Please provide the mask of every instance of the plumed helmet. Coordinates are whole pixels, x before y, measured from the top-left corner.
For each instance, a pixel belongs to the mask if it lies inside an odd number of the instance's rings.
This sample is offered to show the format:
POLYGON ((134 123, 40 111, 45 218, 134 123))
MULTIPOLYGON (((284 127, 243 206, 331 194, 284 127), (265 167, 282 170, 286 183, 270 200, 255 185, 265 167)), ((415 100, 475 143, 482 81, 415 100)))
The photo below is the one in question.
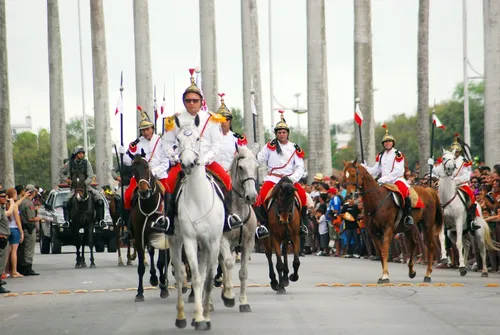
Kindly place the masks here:
POLYGON ((201 91, 196 84, 194 79, 193 74, 195 71, 195 69, 194 68, 190 68, 189 71, 191 76, 190 79, 190 86, 186 88, 186 89, 183 94, 183 101, 187 93, 195 93, 199 95, 202 100, 203 98, 203 96, 201 91))
POLYGON ((462 152, 462 147, 460 143, 459 144, 459 139, 460 135, 458 133, 454 135, 454 140, 451 146, 450 147, 450 151, 454 151, 453 150, 457 151, 462 152))
POLYGON ((226 94, 222 93, 217 94, 219 95, 221 104, 219 108, 216 113, 221 115, 225 117, 228 120, 232 119, 232 113, 227 107, 224 101, 224 97, 225 95, 226 94))
POLYGON ((147 113, 143 111, 141 106, 137 106, 137 110, 140 114, 141 116, 141 120, 139 123, 139 130, 147 129, 148 128, 153 127, 154 129, 154 124, 150 119, 147 113))
POLYGON ((286 121, 284 117, 284 112, 283 110, 279 110, 280 116, 280 120, 276 125, 274 129, 275 134, 278 130, 283 130, 283 129, 288 131, 288 133, 290 133, 290 129, 286 122, 286 121))
POLYGON ((392 141, 394 146, 396 142, 394 137, 393 136, 389 134, 388 129, 386 124, 383 124, 382 127, 386 129, 386 132, 382 139, 382 142, 380 143, 384 144, 384 142, 388 141, 392 141))

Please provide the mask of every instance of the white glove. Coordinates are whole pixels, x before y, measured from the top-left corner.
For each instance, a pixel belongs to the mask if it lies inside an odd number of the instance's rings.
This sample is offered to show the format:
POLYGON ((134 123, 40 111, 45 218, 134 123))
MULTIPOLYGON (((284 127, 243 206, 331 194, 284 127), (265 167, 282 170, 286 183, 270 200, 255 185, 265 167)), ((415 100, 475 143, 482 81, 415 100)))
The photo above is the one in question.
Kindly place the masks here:
POLYGON ((383 178, 379 178, 378 181, 379 184, 382 184, 387 182, 385 178, 381 177, 383 178))
POLYGON ((215 153, 212 151, 208 151, 203 158, 203 160, 202 161, 206 163, 204 164, 209 164, 213 162, 215 158, 215 153))
POLYGON ((154 168, 151 171, 154 176, 157 177, 164 171, 163 168, 164 167, 159 166, 154 168))
POLYGON ((124 147, 120 145, 121 146, 117 146, 117 152, 120 154, 126 154, 127 149, 124 147))
POLYGON ((428 165, 434 165, 434 159, 433 158, 429 158, 428 161, 428 165))

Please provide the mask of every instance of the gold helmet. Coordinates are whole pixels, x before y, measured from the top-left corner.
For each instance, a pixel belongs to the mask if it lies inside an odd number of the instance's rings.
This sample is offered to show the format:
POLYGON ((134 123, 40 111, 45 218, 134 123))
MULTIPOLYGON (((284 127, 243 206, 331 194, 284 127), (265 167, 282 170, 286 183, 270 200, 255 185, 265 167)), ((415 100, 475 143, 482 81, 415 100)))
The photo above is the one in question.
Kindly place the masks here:
POLYGON ((459 142, 459 137, 460 135, 458 133, 454 135, 454 139, 453 143, 450 147, 450 151, 454 151, 453 150, 462 152, 462 147, 460 143, 459 142))
POLYGON ((232 113, 227 107, 224 101, 224 97, 225 95, 226 94, 222 93, 217 94, 219 95, 221 104, 219 108, 216 113, 221 115, 225 117, 227 121, 232 119, 232 113))
POLYGON ((190 86, 186 88, 185 92, 183 94, 183 101, 187 93, 195 93, 199 95, 202 100, 203 98, 203 96, 201 91, 196 84, 193 75, 195 69, 191 68, 189 70, 191 76, 190 78, 190 82, 191 82, 190 86))
POLYGON ((138 111, 141 115, 141 120, 139 123, 139 130, 147 129, 148 128, 153 127, 154 129, 154 124, 150 119, 146 112, 143 111, 141 106, 137 106, 137 109, 138 111))
POLYGON ((275 134, 278 130, 282 130, 283 129, 288 131, 288 133, 290 133, 290 129, 286 122, 285 118, 284 117, 284 112, 283 110, 279 110, 280 116, 280 120, 276 125, 274 129, 275 134))
POLYGON ((383 124, 382 127, 386 129, 386 132, 382 139, 382 144, 387 141, 392 141, 394 146, 396 142, 394 137, 393 136, 389 134, 388 129, 386 124, 383 124))

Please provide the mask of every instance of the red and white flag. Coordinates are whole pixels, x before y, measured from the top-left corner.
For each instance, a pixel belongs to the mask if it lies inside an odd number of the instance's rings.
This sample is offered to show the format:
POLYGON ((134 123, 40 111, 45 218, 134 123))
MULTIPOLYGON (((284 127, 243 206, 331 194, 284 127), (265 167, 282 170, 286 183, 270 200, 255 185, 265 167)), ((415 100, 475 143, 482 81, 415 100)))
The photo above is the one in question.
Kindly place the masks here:
POLYGON ((163 101, 163 102, 160 108, 160 112, 163 117, 163 115, 166 109, 166 102, 164 98, 163 101))
POLYGON ((435 114, 433 114, 432 117, 432 122, 435 127, 445 129, 447 128, 443 125, 435 114))
POLYGON ((115 110, 115 116, 119 114, 122 114, 123 112, 123 102, 121 96, 120 97, 118 100, 115 110))
POLYGON ((362 125, 363 120, 363 116, 360 109, 359 104, 360 103, 356 103, 355 113, 354 118, 355 122, 360 126, 362 125))
POLYGON ((251 106, 252 114, 257 115, 258 115, 257 112, 255 101, 255 97, 253 93, 251 96, 251 106))
MULTIPOLYGON (((201 71, 197 68, 196 72, 195 83, 203 96, 202 85, 202 80, 201 71)), ((204 99, 202 99, 202 103, 201 110, 206 111, 208 110, 208 108, 206 104, 206 100, 204 99)))

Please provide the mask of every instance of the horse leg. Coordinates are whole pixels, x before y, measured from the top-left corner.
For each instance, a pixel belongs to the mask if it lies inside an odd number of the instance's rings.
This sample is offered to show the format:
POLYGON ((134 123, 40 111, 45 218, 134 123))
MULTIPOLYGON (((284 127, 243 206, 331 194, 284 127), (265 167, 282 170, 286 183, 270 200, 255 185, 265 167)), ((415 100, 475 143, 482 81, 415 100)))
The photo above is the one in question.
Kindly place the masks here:
POLYGON ((171 259, 174 271, 176 281, 177 293, 177 314, 175 323, 176 327, 180 328, 184 328, 187 326, 185 314, 183 296, 182 298, 183 290, 183 275, 181 257, 181 250, 182 246, 179 240, 175 237, 169 240, 170 244, 171 255, 171 259))
POLYGON ((168 291, 166 281, 166 270, 168 263, 166 263, 166 256, 169 252, 168 248, 165 250, 159 250, 159 254, 157 263, 157 267, 159 272, 160 278, 159 289, 160 287, 160 297, 163 298, 167 298, 169 294, 168 295, 168 291))
POLYGON ((87 266, 85 260, 84 250, 85 248, 85 235, 84 235, 85 233, 81 234, 80 235, 80 244, 82 249, 81 250, 80 263, 82 268, 86 268, 87 266))
POLYGON ((154 265, 154 260, 155 250, 153 247, 149 247, 148 250, 148 254, 149 252, 151 266, 150 269, 150 285, 154 287, 158 286, 158 278, 156 274, 156 269, 154 265))
POLYGON ((144 257, 145 252, 142 246, 141 246, 137 249, 138 257, 139 255, 138 264, 138 269, 137 267, 138 275, 138 286, 137 293, 135 298, 135 302, 142 302, 144 301, 144 297, 143 292, 144 292, 143 285, 143 277, 145 272, 144 257))
POLYGON ((404 235, 405 235, 407 243, 409 255, 408 263, 409 277, 411 279, 412 279, 416 276, 416 272, 414 268, 414 255, 416 246, 415 235, 415 230, 418 230, 414 224, 412 228, 413 229, 405 231, 404 235))
POLYGON ((287 240, 282 243, 282 244, 281 248, 283 260, 283 272, 281 280, 283 283, 283 287, 287 287, 289 286, 289 282, 288 273, 289 273, 288 260, 287 253, 288 255, 288 248, 289 244, 288 240, 287 240))
POLYGON ((80 253, 80 239, 79 236, 76 240, 75 246, 76 250, 76 260, 75 269, 81 268, 80 253))
MULTIPOLYGON (((206 253, 205 251, 206 257, 205 261, 206 263, 206 272, 204 286, 203 307, 204 309, 205 327, 201 328, 199 324, 196 328, 196 330, 211 330, 211 323, 210 314, 211 310, 210 306, 211 302, 211 292, 213 288, 213 277, 214 265, 217 264, 217 261, 219 253, 217 249, 219 243, 218 239, 212 243, 212 245, 204 246, 209 248, 206 253)), ((231 261, 235 260, 231 257, 230 257, 231 261)), ((231 265, 234 266, 234 263, 231 265)))
POLYGON ((301 235, 297 234, 293 238, 293 244, 294 254, 293 267, 294 271, 293 274, 291 274, 289 278, 292 282, 296 282, 299 278, 298 272, 300 265, 299 252, 300 254, 300 236, 301 235))
MULTIPOLYGON (((462 226, 461 224, 459 228, 457 224, 456 235, 456 240, 455 244, 458 251, 459 259, 459 271, 461 276, 465 276, 467 273, 467 269, 465 265, 464 258, 463 241, 463 237, 462 226)), ((459 222, 463 222, 466 220, 460 220, 462 221, 457 221, 459 222)))
POLYGON ((284 266, 282 258, 280 245, 279 242, 275 239, 273 239, 272 244, 274 252, 275 250, 276 258, 276 269, 278 273, 278 287, 277 294, 286 294, 286 292, 283 279, 284 266))
POLYGON ((388 267, 389 248, 393 238, 393 231, 391 228, 387 228, 384 233, 382 241, 377 236, 373 241, 378 245, 378 249, 380 254, 382 269, 382 276, 378 279, 378 284, 390 283, 388 267))
POLYGON ((486 263, 486 254, 485 233, 484 229, 479 229, 475 231, 475 235, 478 247, 482 262, 482 270, 481 277, 488 277, 488 271, 486 263))
POLYGON ((118 257, 118 266, 124 266, 123 260, 122 259, 121 250, 120 245, 121 247, 120 234, 120 227, 116 225, 116 221, 113 222, 113 226, 115 233, 115 237, 117 249, 118 257))
MULTIPOLYGON (((445 225, 443 224, 441 229, 439 233, 440 250, 441 254, 441 258, 439 262, 439 263, 443 264, 447 264, 448 260, 445 243, 445 225)), ((430 245, 428 244, 427 244, 428 246, 430 245)))
POLYGON ((272 258, 272 248, 269 240, 273 239, 272 235, 269 238, 265 239, 264 243, 266 251, 265 254, 267 258, 268 262, 269 277, 271 281, 270 282, 271 288, 275 291, 279 290, 278 289, 278 282, 276 279, 276 275, 274 269, 272 258))
MULTIPOLYGON (((426 231, 424 235, 425 243, 427 246, 427 266, 426 273, 424 278, 424 282, 431 282, 431 277, 433 260, 435 252, 435 248, 436 246, 433 226, 432 223, 434 222, 432 218, 436 217, 434 212, 430 218, 426 221, 424 225, 426 231)), ((446 258, 446 252, 445 247, 443 247, 445 256, 446 258)), ((438 206, 435 211, 440 210, 438 206)), ((443 236, 444 239, 444 233, 443 236)), ((447 257, 446 260, 447 262, 447 257)))
POLYGON ((242 247, 241 252, 241 260, 239 273, 240 285, 240 296, 239 298, 240 304, 239 308, 241 312, 251 312, 251 308, 249 304, 248 304, 246 292, 247 284, 246 282, 248 277, 248 267, 249 255, 254 248, 255 240, 252 233, 251 238, 247 241, 245 243, 242 247))
MULTIPOLYGON (((191 280, 194 293, 194 325, 197 329, 202 327, 206 327, 205 319, 203 315, 202 296, 202 276, 199 270, 198 264, 197 245, 196 240, 184 239, 184 249, 191 269, 192 275, 192 280, 191 280)), ((200 261, 200 267, 206 267, 206 264, 202 264, 200 261)), ((208 256, 202 255, 203 258, 208 256)))
POLYGON ((95 224, 91 223, 88 234, 89 245, 90 251, 90 262, 91 260, 90 268, 95 268, 96 266, 94 262, 94 256, 93 251, 94 253, 93 242, 93 231, 94 225, 95 224))
POLYGON ((131 254, 131 245, 128 245, 127 248, 127 265, 133 265, 132 261, 136 259, 137 255, 136 250, 134 245, 134 251, 132 255, 131 254))
POLYGON ((234 258, 230 250, 229 242, 226 238, 222 238, 220 242, 220 251, 219 262, 223 272, 223 284, 224 286, 221 293, 221 297, 223 301, 225 306, 230 308, 235 306, 235 297, 233 291, 232 274, 232 270, 234 266, 234 258))

